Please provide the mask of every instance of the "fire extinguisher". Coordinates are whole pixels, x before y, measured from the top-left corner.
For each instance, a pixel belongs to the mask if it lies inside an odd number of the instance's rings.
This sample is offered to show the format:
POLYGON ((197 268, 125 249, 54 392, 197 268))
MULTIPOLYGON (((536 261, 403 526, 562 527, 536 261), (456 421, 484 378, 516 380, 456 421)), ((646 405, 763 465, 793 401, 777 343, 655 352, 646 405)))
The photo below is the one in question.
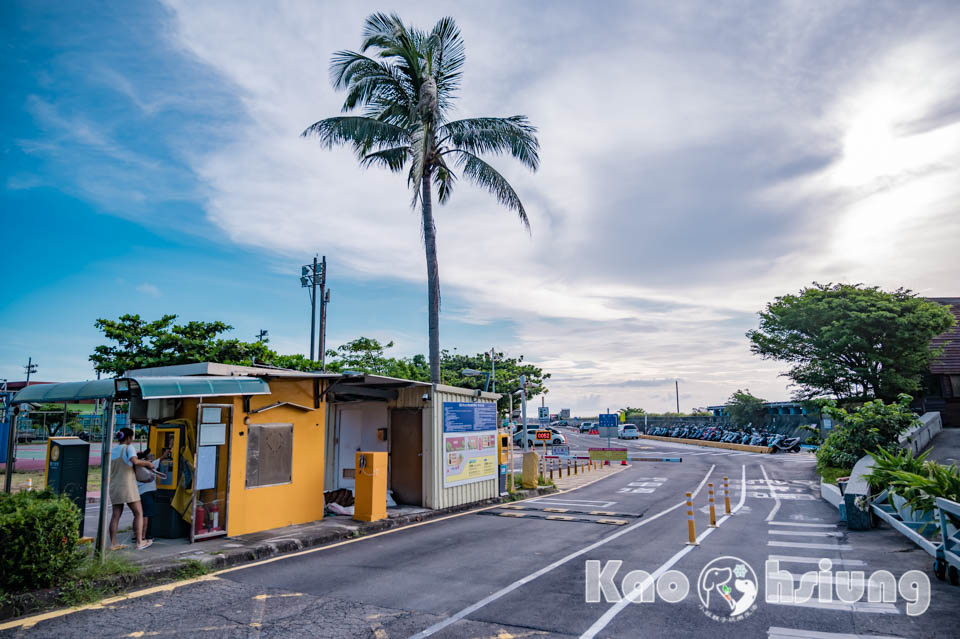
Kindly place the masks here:
POLYGON ((219 521, 219 516, 217 503, 213 502, 207 506, 207 513, 211 520, 210 526, 211 530, 220 530, 219 521))
POLYGON ((206 510, 202 507, 197 507, 195 514, 195 534, 200 534, 205 532, 206 514, 206 510))

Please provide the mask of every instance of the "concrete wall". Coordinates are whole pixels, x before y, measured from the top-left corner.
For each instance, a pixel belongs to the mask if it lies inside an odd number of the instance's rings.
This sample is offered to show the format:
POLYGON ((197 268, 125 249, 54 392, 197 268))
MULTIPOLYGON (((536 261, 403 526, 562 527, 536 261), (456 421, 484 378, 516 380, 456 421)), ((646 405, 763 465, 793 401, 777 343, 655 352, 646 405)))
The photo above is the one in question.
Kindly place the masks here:
POLYGON ((939 412, 929 412, 921 416, 919 425, 902 434, 900 438, 900 448, 912 448, 915 456, 919 454, 932 440, 937 435, 943 430, 941 415, 939 412))
MULTIPOLYGON (((232 536, 318 520, 323 517, 324 461, 326 406, 323 402, 318 410, 306 410, 285 406, 248 416, 251 424, 282 423, 293 423, 292 481, 288 484, 250 488, 246 488, 246 426, 241 397, 231 398, 234 406, 231 438, 229 496, 227 531, 232 536)), ((250 408, 255 409, 280 401, 284 401, 310 407, 314 405, 313 381, 273 379, 269 382, 272 394, 251 397, 250 408)), ((226 397, 211 403, 228 403, 226 397)))

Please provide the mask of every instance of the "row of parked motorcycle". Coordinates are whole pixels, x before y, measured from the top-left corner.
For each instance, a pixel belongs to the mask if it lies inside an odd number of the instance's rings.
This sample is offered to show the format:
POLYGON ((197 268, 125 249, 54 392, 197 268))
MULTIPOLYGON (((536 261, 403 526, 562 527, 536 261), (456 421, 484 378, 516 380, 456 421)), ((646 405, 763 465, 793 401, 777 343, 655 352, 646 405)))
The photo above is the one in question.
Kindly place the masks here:
POLYGON ((711 426, 693 426, 679 425, 671 427, 654 427, 646 434, 650 435, 740 444, 772 447, 774 451, 799 452, 801 448, 801 437, 787 437, 778 433, 772 433, 764 429, 760 430, 754 428, 740 429, 727 429, 711 426))

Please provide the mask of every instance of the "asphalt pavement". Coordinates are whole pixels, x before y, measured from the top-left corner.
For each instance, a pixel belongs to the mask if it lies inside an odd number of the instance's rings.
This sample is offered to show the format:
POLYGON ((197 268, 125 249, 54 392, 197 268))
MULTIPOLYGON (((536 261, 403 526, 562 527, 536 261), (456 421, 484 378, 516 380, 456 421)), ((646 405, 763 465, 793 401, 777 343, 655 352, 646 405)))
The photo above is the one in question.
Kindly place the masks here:
MULTIPOLYGON (((621 443, 635 453, 682 456, 683 463, 635 463, 624 471, 574 491, 470 513, 232 569, 196 583, 42 621, 15 634, 27 637, 120 637, 193 635, 199 637, 529 637, 713 637, 730 633, 748 637, 956 637, 960 621, 960 588, 935 580, 928 556, 890 529, 847 532, 833 508, 819 499, 811 454, 763 455, 644 440, 621 443), (773 557, 792 585, 800 585, 802 573, 823 568, 817 592, 810 601, 767 603, 763 566, 773 557), (868 576, 879 570, 889 571, 895 590, 877 590, 886 577, 881 573, 859 598, 838 594, 851 577, 836 571, 863 571, 868 576), (698 545, 689 545, 684 493, 693 492, 698 545), (930 603, 921 615, 910 601, 924 602, 922 578, 916 594, 908 578, 926 576, 930 603), (709 529, 708 483, 715 484, 718 527, 709 529), (724 516, 723 477, 728 477, 733 515, 724 516), (624 590, 640 585, 639 602, 623 597, 624 590), (829 568, 817 563, 830 558, 829 568)), ((572 452, 599 445, 597 436, 570 435, 572 452)))

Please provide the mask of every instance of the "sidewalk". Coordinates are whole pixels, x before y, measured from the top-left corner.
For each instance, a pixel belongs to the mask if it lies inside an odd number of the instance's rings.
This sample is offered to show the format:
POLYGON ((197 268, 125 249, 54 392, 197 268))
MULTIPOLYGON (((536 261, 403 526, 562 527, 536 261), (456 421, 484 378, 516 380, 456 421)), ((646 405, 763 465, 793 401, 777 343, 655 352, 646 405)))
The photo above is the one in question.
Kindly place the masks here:
POLYGON ((941 464, 948 465, 960 466, 960 428, 945 428, 932 440, 930 445, 924 450, 931 451, 927 459, 941 464))

